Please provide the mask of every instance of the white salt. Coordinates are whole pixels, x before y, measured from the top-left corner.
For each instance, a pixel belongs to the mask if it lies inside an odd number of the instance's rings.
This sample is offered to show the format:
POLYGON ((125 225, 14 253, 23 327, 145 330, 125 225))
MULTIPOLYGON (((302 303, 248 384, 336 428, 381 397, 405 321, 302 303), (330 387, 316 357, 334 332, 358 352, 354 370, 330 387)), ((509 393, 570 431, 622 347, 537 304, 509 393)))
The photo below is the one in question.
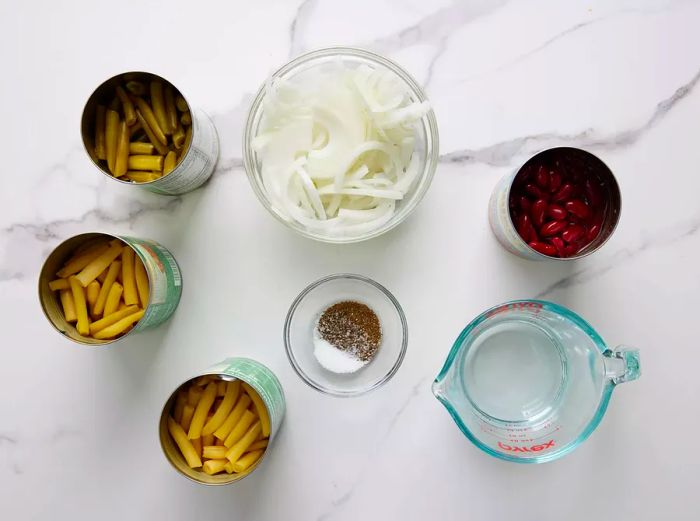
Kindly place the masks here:
POLYGON ((316 327, 314 329, 313 337, 314 351, 314 355, 321 366, 329 371, 342 374, 353 373, 362 368, 367 363, 352 355, 336 347, 322 338, 316 327))

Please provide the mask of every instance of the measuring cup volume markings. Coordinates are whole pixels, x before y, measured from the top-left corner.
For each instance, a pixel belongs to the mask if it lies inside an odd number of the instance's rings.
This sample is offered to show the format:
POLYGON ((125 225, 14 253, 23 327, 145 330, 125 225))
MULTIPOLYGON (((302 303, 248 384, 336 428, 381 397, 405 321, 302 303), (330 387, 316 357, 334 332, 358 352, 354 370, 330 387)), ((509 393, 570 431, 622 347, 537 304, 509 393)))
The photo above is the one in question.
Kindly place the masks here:
POLYGON ((580 317, 564 307, 546 301, 514 301, 489 309, 471 322, 459 336, 433 386, 433 393, 446 408, 464 434, 483 451, 505 460, 527 463, 550 461, 568 453, 588 437, 601 420, 615 385, 638 378, 640 373, 638 350, 626 347, 608 348, 598 334, 580 317))

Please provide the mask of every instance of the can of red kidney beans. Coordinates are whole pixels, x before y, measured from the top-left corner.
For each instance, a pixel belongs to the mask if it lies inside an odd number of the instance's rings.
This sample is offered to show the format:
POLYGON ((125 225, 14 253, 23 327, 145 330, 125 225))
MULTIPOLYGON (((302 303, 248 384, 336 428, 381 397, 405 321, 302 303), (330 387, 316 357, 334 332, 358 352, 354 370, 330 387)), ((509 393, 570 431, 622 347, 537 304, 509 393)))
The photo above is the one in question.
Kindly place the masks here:
POLYGON ((133 333, 159 325, 169 319, 178 306, 182 291, 182 279, 179 267, 175 259, 168 249, 154 241, 125 236, 91 232, 76 235, 59 244, 49 255, 43 264, 38 283, 39 300, 44 314, 56 330, 67 338, 79 344, 94 346, 99 346, 116 342, 133 333), (74 324, 65 320, 58 294, 50 289, 49 282, 57 278, 56 273, 79 247, 101 239, 111 240, 118 239, 133 249, 144 265, 149 283, 149 299, 144 315, 130 331, 117 338, 101 340, 79 334, 74 324))
POLYGON ((489 202, 489 220, 492 231, 502 246, 512 253, 526 259, 567 261, 582 258, 596 251, 610 238, 619 221, 621 209, 621 196, 619 186, 611 170, 596 156, 586 151, 570 147, 560 147, 541 151, 514 172, 501 179, 494 189, 489 202))
MULTIPOLYGON (((116 75, 99 85, 87 100, 81 119, 81 133, 85 150, 97 168, 108 177, 123 184, 140 186, 150 191, 165 195, 179 195, 194 190, 207 181, 215 169, 219 152, 218 136, 213 121, 201 110, 192 108, 181 93, 172 83, 153 73, 134 71, 116 75), (110 170, 108 161, 97 151, 98 130, 104 123, 98 124, 98 112, 112 109, 119 114, 120 120, 133 121, 128 127, 129 141, 141 141, 145 144, 151 142, 152 128, 148 133, 144 127, 148 125, 147 112, 151 112, 155 121, 157 115, 154 100, 147 101, 152 82, 158 83, 166 94, 166 105, 173 106, 173 99, 177 101, 177 106, 173 108, 177 131, 170 134, 166 131, 164 136, 166 143, 158 145, 160 149, 148 153, 136 152, 141 155, 165 156, 170 150, 177 156, 176 166, 169 172, 161 171, 161 176, 156 179, 137 181, 129 179, 128 174, 117 177, 110 170), (138 112, 137 119, 129 119, 125 113, 124 104, 116 94, 118 87, 122 88, 120 94, 127 97, 132 107, 131 114, 138 112), (180 139, 175 139, 176 132, 180 139)), ((146 169, 141 174, 150 173, 146 169)))
POLYGON ((283 389, 277 377, 268 367, 252 359, 231 357, 196 375, 184 382, 173 391, 163 406, 158 426, 160 444, 166 459, 178 473, 197 483, 205 485, 225 485, 240 481, 256 470, 269 451, 274 439, 278 433, 285 415, 286 405, 283 389), (168 430, 168 419, 174 409, 178 394, 183 388, 200 380, 205 377, 211 381, 228 381, 239 380, 249 385, 260 397, 267 411, 270 421, 270 429, 269 444, 258 461, 242 473, 226 473, 210 475, 188 465, 168 430))

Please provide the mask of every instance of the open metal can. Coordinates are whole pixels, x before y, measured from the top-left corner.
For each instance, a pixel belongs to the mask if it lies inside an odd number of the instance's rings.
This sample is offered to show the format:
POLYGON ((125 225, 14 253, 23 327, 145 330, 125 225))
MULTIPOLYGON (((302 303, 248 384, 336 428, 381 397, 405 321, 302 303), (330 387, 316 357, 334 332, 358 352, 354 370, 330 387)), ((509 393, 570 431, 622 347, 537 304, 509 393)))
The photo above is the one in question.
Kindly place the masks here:
POLYGON ((254 360, 246 358, 228 358, 223 361, 196 375, 184 382, 173 391, 163 406, 158 427, 161 447, 166 458, 177 472, 196 483, 207 485, 224 485, 236 482, 251 474, 261 463, 269 451, 273 441, 278 433, 284 417, 286 406, 282 386, 273 372, 264 365, 254 360), (203 377, 225 381, 239 380, 249 385, 261 398, 267 410, 270 420, 270 433, 268 444, 260 458, 251 467, 240 473, 224 473, 210 475, 197 468, 190 468, 168 430, 168 419, 173 412, 179 391, 203 377))
MULTIPOLYGON (((597 157, 587 151, 570 147, 559 147, 543 151, 535 155, 513 173, 502 178, 492 192, 489 204, 489 220, 492 231, 502 246, 512 253, 526 259, 568 261, 584 257, 598 250, 610 238, 618 223, 621 211, 621 196, 619 186, 610 168, 597 157), (558 251, 570 246, 562 241, 557 244, 558 239, 549 237, 540 239, 547 249, 558 252, 554 255, 548 255, 534 249, 530 244, 541 247, 541 243, 524 240, 517 228, 516 216, 521 217, 518 213, 530 213, 526 218, 533 218, 533 209, 527 207, 540 197, 542 205, 557 206, 556 210, 565 214, 563 227, 570 219, 579 220, 577 216, 566 212, 561 206, 564 202, 556 202, 563 186, 555 188, 553 181, 548 190, 538 187, 533 179, 539 168, 544 168, 547 176, 565 177, 564 185, 569 178, 578 187, 585 185, 588 191, 590 181, 595 183, 596 212, 590 214, 596 218, 597 234, 570 254, 559 255, 558 251), (535 193, 541 192, 542 196, 518 197, 518 190, 524 188, 535 193)), ((577 204, 588 196, 584 193, 578 194, 574 193, 568 198, 577 198, 577 204)), ((572 221, 571 226, 579 224, 572 221)))
POLYGON ((59 244, 46 259, 41 270, 38 283, 39 300, 44 314, 57 331, 66 337, 79 344, 94 346, 106 345, 122 339, 133 333, 156 326, 166 321, 174 312, 180 300, 182 289, 182 279, 179 267, 174 257, 166 248, 154 241, 132 237, 92 232, 74 236, 59 244), (143 316, 130 331, 117 338, 101 340, 79 334, 74 324, 65 320, 58 294, 50 289, 49 283, 56 278, 56 273, 78 248, 90 242, 101 238, 118 239, 132 248, 144 265, 149 283, 149 299, 143 316))
MULTIPOLYGON (((97 168, 108 177, 121 183, 141 186, 153 192, 166 195, 179 195, 193 190, 205 183, 214 171, 218 159, 219 149, 218 137, 213 121, 201 110, 192 108, 175 86, 163 78, 152 73, 135 71, 119 74, 103 82, 88 98, 81 119, 81 133, 85 150, 97 168), (158 142, 153 157, 166 157, 160 177, 148 176, 154 172, 139 167, 141 179, 137 181, 128 177, 135 172, 115 176, 110 169, 109 159, 104 156, 110 148, 108 132, 105 147, 100 144, 105 139, 98 137, 105 124, 109 128, 109 114, 104 115, 111 110, 119 113, 120 121, 132 124, 125 127, 129 141, 142 141, 144 145, 157 140, 151 137, 158 134, 166 143, 158 142), (158 85, 158 100, 162 98, 162 90, 167 94, 164 109, 163 102, 146 104, 145 98, 153 89, 152 84, 158 85), (148 125, 148 121, 157 121, 158 116, 168 119, 168 130, 155 132, 148 125), (168 153, 174 154, 177 162, 172 170, 166 171, 168 153), (166 108, 173 106, 174 100, 178 102, 171 120, 163 114, 166 108), (125 106, 129 104, 128 114, 125 106)), ((134 166, 129 159, 128 165, 134 166)))

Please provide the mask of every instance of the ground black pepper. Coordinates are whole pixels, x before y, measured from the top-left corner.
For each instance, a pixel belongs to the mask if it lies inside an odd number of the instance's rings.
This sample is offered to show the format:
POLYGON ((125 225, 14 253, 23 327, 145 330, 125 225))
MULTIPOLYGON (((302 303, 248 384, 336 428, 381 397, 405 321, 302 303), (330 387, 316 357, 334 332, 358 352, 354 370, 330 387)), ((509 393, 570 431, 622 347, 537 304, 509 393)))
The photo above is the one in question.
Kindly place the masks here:
POLYGON ((380 322, 373 310, 366 305, 355 301, 345 301, 334 304, 325 310, 320 317, 317 328, 319 333, 322 338, 337 348, 347 352, 366 362, 374 357, 381 343, 382 335, 380 322))

